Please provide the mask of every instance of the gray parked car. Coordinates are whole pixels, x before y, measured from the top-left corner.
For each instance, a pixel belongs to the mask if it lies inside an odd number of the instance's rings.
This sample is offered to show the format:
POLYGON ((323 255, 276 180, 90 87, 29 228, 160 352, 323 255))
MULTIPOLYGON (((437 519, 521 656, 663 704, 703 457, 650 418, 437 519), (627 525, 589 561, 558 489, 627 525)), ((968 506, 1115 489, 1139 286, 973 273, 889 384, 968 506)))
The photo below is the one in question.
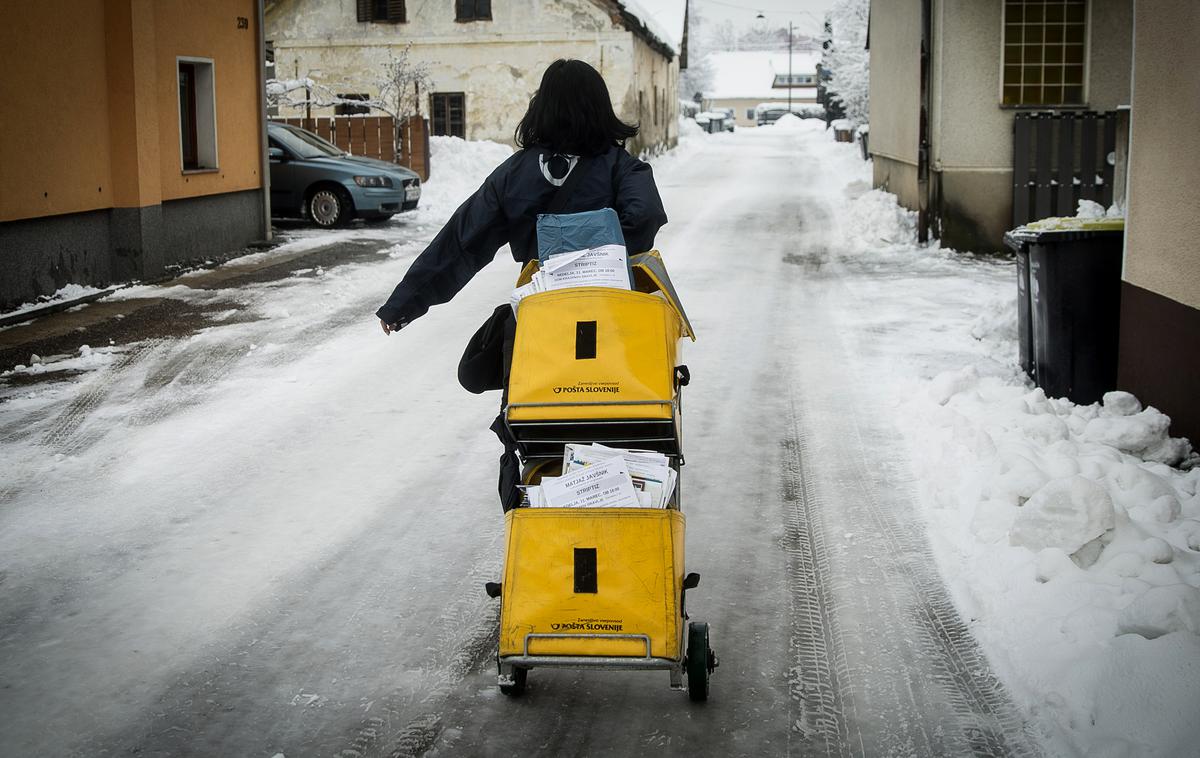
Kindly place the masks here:
POLYGON ((417 174, 402 166, 374 159, 351 155, 307 130, 279 123, 268 123, 272 216, 310 218, 316 225, 327 228, 341 225, 356 217, 372 222, 383 222, 398 212, 416 209, 421 193, 420 179, 417 174))

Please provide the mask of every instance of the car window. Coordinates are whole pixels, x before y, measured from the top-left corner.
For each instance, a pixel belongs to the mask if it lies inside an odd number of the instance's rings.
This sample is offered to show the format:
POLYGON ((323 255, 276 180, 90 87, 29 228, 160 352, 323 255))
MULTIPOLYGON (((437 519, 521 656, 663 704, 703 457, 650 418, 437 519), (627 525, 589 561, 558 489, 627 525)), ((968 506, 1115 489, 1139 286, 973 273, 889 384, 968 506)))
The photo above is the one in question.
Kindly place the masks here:
POLYGON ((312 158, 330 156, 341 156, 346 153, 334 145, 306 131, 295 129, 280 128, 271 130, 270 137, 291 152, 301 158, 312 158))

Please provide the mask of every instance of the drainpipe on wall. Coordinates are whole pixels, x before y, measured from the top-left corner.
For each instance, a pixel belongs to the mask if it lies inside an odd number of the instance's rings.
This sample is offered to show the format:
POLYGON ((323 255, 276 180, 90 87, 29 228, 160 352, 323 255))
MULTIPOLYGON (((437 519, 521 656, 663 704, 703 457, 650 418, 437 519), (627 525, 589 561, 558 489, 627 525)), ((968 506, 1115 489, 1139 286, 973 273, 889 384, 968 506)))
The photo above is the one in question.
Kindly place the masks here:
POLYGON ((265 25, 264 0, 256 0, 257 21, 256 42, 256 65, 258 74, 259 107, 260 175, 262 182, 262 240, 269 241, 272 237, 270 193, 270 180, 267 135, 267 117, 265 83, 265 25))
POLYGON ((928 242, 930 225, 929 137, 930 85, 931 59, 931 0, 922 0, 921 7, 920 88, 918 150, 918 238, 921 243, 928 242))

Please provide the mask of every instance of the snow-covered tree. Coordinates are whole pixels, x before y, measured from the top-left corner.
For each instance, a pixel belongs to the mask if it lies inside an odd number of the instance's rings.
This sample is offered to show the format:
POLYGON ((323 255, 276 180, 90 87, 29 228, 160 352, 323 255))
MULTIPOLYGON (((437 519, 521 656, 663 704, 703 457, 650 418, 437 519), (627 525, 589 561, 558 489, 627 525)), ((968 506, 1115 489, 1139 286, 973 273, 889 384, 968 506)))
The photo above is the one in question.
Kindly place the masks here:
POLYGON ((869 15, 869 0, 838 0, 829 12, 827 19, 828 38, 822 64, 831 76, 827 84, 828 94, 844 109, 845 117, 859 124, 866 124, 869 112, 869 55, 865 47, 869 15))
POLYGON ((734 51, 738 49, 738 34, 731 20, 727 19, 708 30, 704 38, 706 47, 710 50, 717 51, 734 51))
POLYGON ((429 63, 411 61, 409 45, 398 53, 389 49, 387 58, 379 65, 377 77, 371 81, 325 83, 309 77, 290 80, 267 80, 266 89, 268 105, 291 109, 324 108, 345 105, 370 108, 391 116, 398 124, 418 113, 422 95, 433 87, 429 63), (374 92, 364 99, 341 96, 337 92, 364 92, 374 92))
POLYGON ((710 49, 707 37, 707 24, 702 14, 695 5, 690 5, 688 21, 688 68, 681 71, 678 83, 678 96, 680 100, 695 101, 697 95, 711 88, 715 73, 709 55, 710 49))

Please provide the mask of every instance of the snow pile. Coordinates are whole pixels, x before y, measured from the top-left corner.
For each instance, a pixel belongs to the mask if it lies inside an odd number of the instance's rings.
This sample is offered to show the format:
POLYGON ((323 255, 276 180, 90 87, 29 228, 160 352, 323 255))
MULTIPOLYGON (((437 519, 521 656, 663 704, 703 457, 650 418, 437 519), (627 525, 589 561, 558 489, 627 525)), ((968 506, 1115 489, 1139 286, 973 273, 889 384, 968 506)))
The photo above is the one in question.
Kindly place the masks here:
POLYGON ((99 288, 74 284, 67 284, 52 294, 39 297, 37 301, 25 303, 10 311, 0 313, 4 316, 13 316, 35 311, 54 303, 73 300, 105 291, 99 288))
POLYGON ((1119 203, 1115 203, 1107 209, 1101 204, 1092 200, 1080 199, 1078 203, 1076 218, 1086 219, 1119 218, 1124 218, 1125 214, 1124 209, 1119 203))
MULTIPOLYGON (((931 335, 909 334, 897 349, 914 372, 891 381, 937 560, 961 610, 1014 694, 1064 753, 1138 756, 1190 754, 1200 737, 1200 501, 1200 459, 1186 440, 1170 437, 1170 418, 1126 392, 1109 392, 1100 403, 1084 406, 1046 397, 1017 367, 1015 273, 974 277, 970 268, 996 265, 916 241, 916 214, 902 208, 890 193, 870 189, 852 145, 832 144, 822 159, 840 180, 844 201, 833 206, 829 247, 841 260, 939 279, 935 290, 971 305, 961 313, 929 300, 925 289, 913 290, 906 317, 927 313, 931 335), (952 354, 970 362, 953 370, 933 359, 953 343, 952 354)), ((875 323, 865 314, 858 319, 869 328, 875 323)))
POLYGON ((115 347, 93 348, 85 344, 80 347, 77 355, 69 356, 63 355, 42 357, 35 354, 30 356, 29 365, 19 364, 7 371, 0 372, 0 378, 16 374, 33 375, 64 371, 81 372, 106 367, 113 362, 120 349, 115 347))
POLYGON ((679 135, 677 144, 674 148, 655 156, 648 156, 644 157, 653 167, 656 177, 660 177, 665 173, 669 173, 677 167, 685 165, 699 152, 705 149, 707 140, 731 136, 731 132, 723 132, 716 134, 709 134, 691 119, 682 116, 678 117, 679 135))
POLYGON ((679 143, 683 143, 684 140, 705 134, 705 132, 693 119, 680 116, 677 121, 678 123, 679 143))
POLYGON ((806 127, 805 120, 794 114, 790 113, 785 113, 770 125, 772 128, 780 130, 797 130, 810 128, 811 124, 820 122, 813 121, 806 127))
MULTIPOLYGON (((881 247, 892 248, 891 253, 898 246, 906 250, 916 250, 917 214, 899 205, 895 195, 881 190, 870 190, 856 197, 841 207, 837 220, 840 244, 845 252, 860 254, 879 252, 881 247)), ((852 158, 860 164, 867 165, 855 154, 852 158)))
POLYGON ((970 329, 971 336, 976 340, 996 343, 1010 342, 1001 349, 1011 348, 1011 343, 1018 339, 1018 333, 1016 299, 1012 293, 996 296, 983 303, 970 329))
POLYGON ((431 136, 430 141, 430 160, 431 174, 429 180, 424 184, 418 209, 443 221, 468 197, 476 190, 494 169, 514 153, 510 146, 490 141, 467 141, 453 136, 431 136))
POLYGON ((1125 747, 1113 754, 1169 755, 1197 730, 1194 720, 1163 721, 1160 731, 1138 737, 1134 725, 1145 715, 1200 701, 1200 467, 1188 441, 1169 437, 1169 418, 1125 392, 1109 392, 1100 404, 1079 406, 1027 387, 1014 376, 987 376, 974 366, 938 375, 908 406, 910 441, 933 521, 951 545, 947 575, 963 592, 984 637, 1003 650, 1037 710, 1053 719, 1075 744, 1093 749, 1120 733, 1125 747), (1151 660, 1154 675, 1125 676, 1130 671, 1143 670, 1151 660))

